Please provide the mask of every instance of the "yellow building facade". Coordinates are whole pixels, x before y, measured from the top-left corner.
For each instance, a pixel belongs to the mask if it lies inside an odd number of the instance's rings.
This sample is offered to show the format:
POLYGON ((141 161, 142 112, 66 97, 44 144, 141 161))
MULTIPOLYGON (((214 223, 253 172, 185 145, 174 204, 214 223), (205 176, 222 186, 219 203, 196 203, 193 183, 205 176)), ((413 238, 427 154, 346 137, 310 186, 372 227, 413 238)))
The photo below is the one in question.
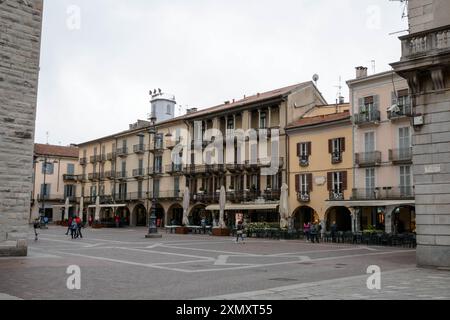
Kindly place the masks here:
POLYGON ((307 222, 322 221, 328 230, 331 223, 336 222, 338 230, 347 231, 352 230, 352 219, 350 210, 345 207, 336 207, 331 204, 336 200, 345 200, 351 198, 353 176, 352 133, 352 124, 349 111, 349 105, 345 105, 319 107, 303 117, 287 126, 286 131, 289 143, 289 204, 292 226, 296 229, 303 229, 303 224, 307 222))

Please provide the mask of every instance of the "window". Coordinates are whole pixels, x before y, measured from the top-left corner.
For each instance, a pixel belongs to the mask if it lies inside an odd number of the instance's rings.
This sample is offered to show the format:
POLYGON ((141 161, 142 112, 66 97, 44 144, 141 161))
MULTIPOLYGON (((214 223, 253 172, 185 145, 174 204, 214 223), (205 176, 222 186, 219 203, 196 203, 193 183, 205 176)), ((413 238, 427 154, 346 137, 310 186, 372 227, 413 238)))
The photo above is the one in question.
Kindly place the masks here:
POLYGON ((311 192, 313 187, 312 182, 312 174, 302 174, 300 175, 296 175, 296 180, 295 178, 296 185, 296 189, 297 193, 304 194, 308 194, 311 192))
POLYGON ((367 168, 366 171, 365 177, 366 195, 367 197, 371 198, 374 196, 375 190, 375 168, 367 168))
POLYGON ((143 146, 144 144, 144 137, 145 136, 141 135, 139 137, 139 146, 143 146))
POLYGON ((365 151, 366 153, 370 153, 375 151, 375 133, 373 132, 366 132, 364 135, 365 151))
POLYGON ((345 138, 337 138, 335 139, 330 139, 329 142, 329 153, 332 154, 332 163, 340 163, 342 160, 342 154, 345 150, 345 138))
POLYGON ((102 147, 102 153, 100 154, 105 155, 106 155, 106 147, 104 144, 102 147))
POLYGON ((155 171, 158 173, 162 173, 162 158, 161 156, 157 156, 155 159, 155 171))
POLYGON ((411 146, 410 132, 410 128, 408 127, 402 127, 404 128, 399 128, 399 149, 409 149, 411 146))
POLYGON ((74 175, 75 173, 75 165, 73 164, 69 164, 71 163, 67 164, 67 174, 70 175, 74 175))
POLYGON ((168 115, 172 115, 171 106, 169 103, 166 107, 166 114, 168 115))
POLYGON ((155 180, 154 183, 154 197, 158 198, 159 196, 160 186, 160 182, 159 180, 155 180))
POLYGON ((97 147, 94 147, 94 156, 98 155, 97 154, 97 147))
POLYGON ((155 137, 155 145, 156 149, 162 149, 163 147, 163 134, 157 134, 155 137))
POLYGON ((138 198, 141 199, 143 198, 143 181, 141 180, 139 181, 138 182, 138 198))
POLYGON ((411 167, 409 166, 400 166, 400 187, 401 195, 404 196, 408 196, 412 195, 411 173, 411 167))
POLYGON ((67 197, 72 198, 76 196, 76 186, 74 185, 65 185, 64 188, 64 199, 69 198, 67 197))
POLYGON ((263 129, 267 128, 266 113, 265 111, 264 111, 260 113, 260 129, 263 129))
MULTIPOLYGON (((174 177, 174 187, 175 195, 177 196, 180 191, 180 178, 178 177, 174 177)), ((206 183, 202 186, 205 188, 206 183)))
POLYGON ((122 161, 121 166, 121 172, 124 174, 126 171, 126 161, 122 161))
POLYGON ((100 196, 104 196, 105 194, 105 185, 101 184, 100 186, 99 184, 99 194, 100 196))
POLYGON ((41 193, 40 191, 41 196, 43 196, 47 198, 50 196, 50 192, 51 184, 41 184, 41 193))
POLYGON ((235 128, 234 119, 235 118, 228 118, 227 121, 227 129, 229 130, 233 130, 235 128))
POLYGON ((54 164, 49 162, 43 162, 42 165, 42 174, 51 175, 53 175, 54 171, 54 164))
POLYGON ((119 186, 119 193, 120 199, 126 199, 127 189, 127 184, 125 183, 120 183, 119 186))
POLYGON ((142 171, 143 169, 143 159, 139 159, 138 161, 138 165, 139 171, 142 171))
POLYGON ((90 189, 90 197, 95 198, 97 195, 97 187, 95 186, 91 186, 90 189))
POLYGON ((297 155, 299 158, 300 164, 301 166, 305 166, 309 165, 309 157, 311 154, 311 149, 312 145, 311 142, 308 142, 304 143, 298 143, 297 146, 297 155))

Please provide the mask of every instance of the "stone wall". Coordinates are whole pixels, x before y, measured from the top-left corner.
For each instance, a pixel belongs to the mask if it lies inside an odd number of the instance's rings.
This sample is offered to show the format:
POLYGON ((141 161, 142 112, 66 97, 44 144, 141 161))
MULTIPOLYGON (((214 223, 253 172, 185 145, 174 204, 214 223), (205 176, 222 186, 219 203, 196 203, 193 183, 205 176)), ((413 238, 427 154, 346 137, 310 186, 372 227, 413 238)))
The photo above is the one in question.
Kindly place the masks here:
POLYGON ((446 0, 409 0, 408 9, 409 21, 410 29, 410 33, 414 33, 436 28, 447 25, 448 23, 448 18, 450 10, 450 1, 446 0))
POLYGON ((28 219, 30 212, 30 202, 32 186, 32 169, 35 125, 39 64, 43 0, 0 0, 0 250, 5 247, 5 243, 21 248, 20 252, 25 253, 26 243, 22 240, 27 238, 28 227, 28 219))

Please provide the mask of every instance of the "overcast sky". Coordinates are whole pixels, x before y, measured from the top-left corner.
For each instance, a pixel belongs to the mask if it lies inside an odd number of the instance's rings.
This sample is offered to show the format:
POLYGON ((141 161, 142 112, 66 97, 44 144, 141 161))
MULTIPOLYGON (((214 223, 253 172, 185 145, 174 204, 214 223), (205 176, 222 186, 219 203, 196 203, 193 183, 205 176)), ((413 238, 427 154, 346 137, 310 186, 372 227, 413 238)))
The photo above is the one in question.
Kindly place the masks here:
POLYGON ((318 86, 329 103, 333 103, 337 96, 340 75, 342 79, 343 94, 348 101, 348 88, 345 81, 354 78, 354 67, 361 65, 367 66, 372 74, 372 60, 376 61, 376 72, 390 70, 389 64, 400 59, 400 34, 389 34, 407 29, 407 19, 402 19, 403 5, 399 1, 375 0, 163 0, 45 0, 36 132, 36 142, 45 143, 49 132, 48 143, 65 145, 82 142, 127 129, 129 124, 139 119, 145 119, 150 111, 148 89, 161 88, 165 92, 174 94, 182 108, 191 107, 206 108, 230 100, 309 80, 316 72, 320 77, 318 86))

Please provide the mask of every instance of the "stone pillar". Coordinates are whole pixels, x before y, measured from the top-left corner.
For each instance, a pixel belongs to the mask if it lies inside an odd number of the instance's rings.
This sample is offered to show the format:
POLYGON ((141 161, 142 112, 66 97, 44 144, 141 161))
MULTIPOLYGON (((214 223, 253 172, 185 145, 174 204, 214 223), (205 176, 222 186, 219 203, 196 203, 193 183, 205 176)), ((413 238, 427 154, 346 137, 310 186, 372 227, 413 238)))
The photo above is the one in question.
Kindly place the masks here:
POLYGON ((395 213, 394 210, 399 206, 386 206, 385 209, 384 213, 385 223, 385 232, 389 234, 393 233, 395 230, 394 221, 394 217, 395 213))
POLYGON ((349 208, 348 208, 350 212, 351 216, 352 224, 352 232, 357 232, 357 219, 358 213, 356 208, 352 207, 351 207, 349 208))
POLYGON ((30 204, 31 200, 34 139, 39 68, 42 15, 42 0, 32 1, 0 1, 1 56, 0 61, 0 172, 1 187, 0 192, 0 256, 13 255, 27 255, 27 240, 29 228, 28 221, 30 213, 30 204))

